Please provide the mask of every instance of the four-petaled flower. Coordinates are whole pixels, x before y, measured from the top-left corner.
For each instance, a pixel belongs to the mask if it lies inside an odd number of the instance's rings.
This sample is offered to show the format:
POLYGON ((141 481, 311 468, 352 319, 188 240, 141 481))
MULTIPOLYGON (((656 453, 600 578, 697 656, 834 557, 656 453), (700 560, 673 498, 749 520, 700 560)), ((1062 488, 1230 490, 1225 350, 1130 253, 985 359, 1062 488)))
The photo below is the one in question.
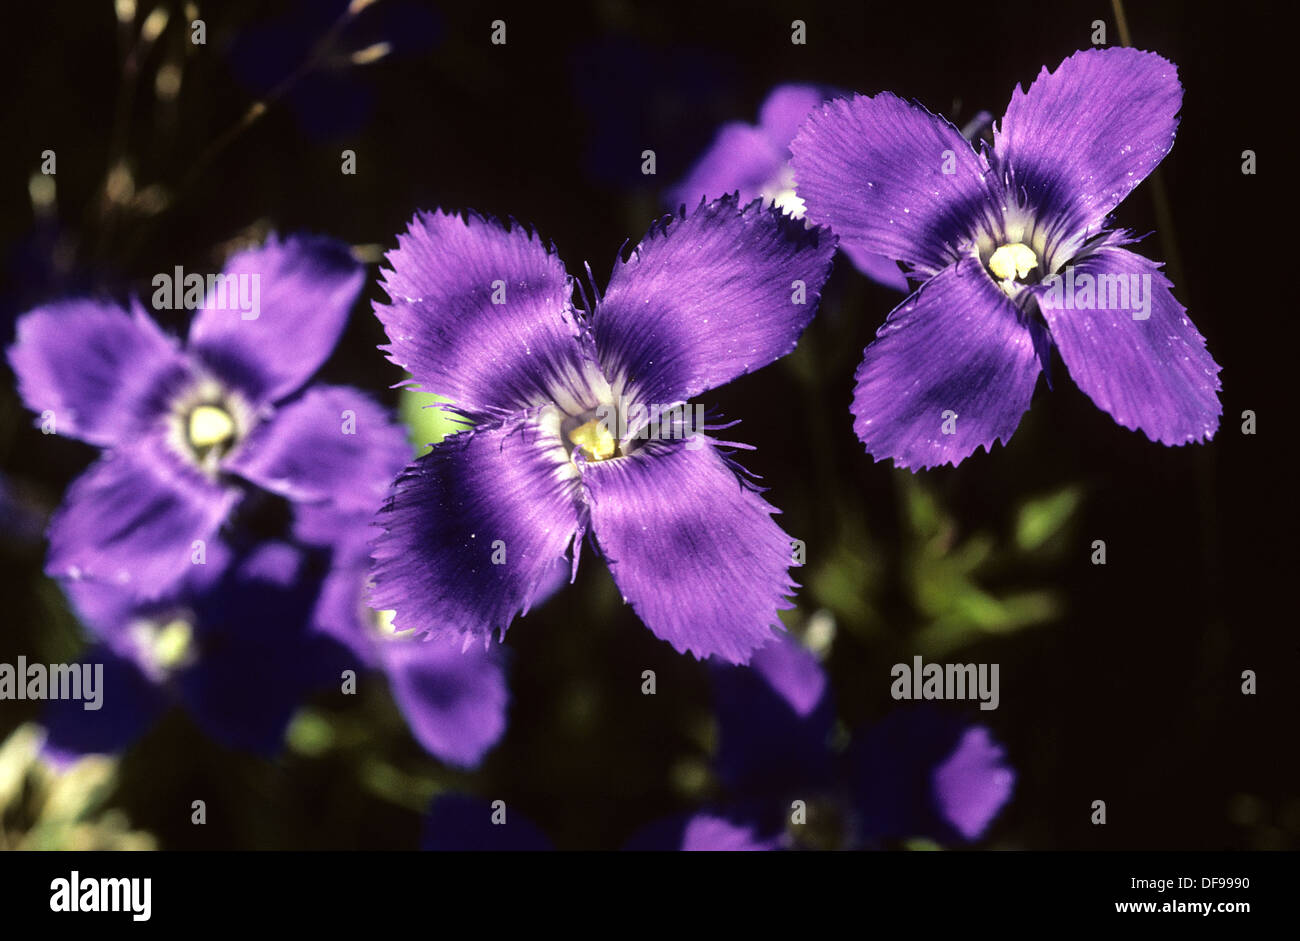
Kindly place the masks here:
POLYGON ((812 316, 834 252, 834 238, 756 203, 742 210, 730 196, 655 226, 627 260, 616 264, 604 297, 583 313, 571 303, 574 285, 557 256, 532 233, 472 215, 418 214, 391 254, 383 283, 393 303, 374 307, 389 336, 388 356, 428 390, 447 397, 475 426, 441 442, 402 473, 380 518, 385 531, 375 543, 373 606, 394 611, 396 628, 485 642, 534 601, 550 567, 571 549, 575 570, 581 538, 590 531, 624 598, 652 631, 679 651, 743 662, 769 638, 791 591, 792 541, 771 519, 774 511, 716 441, 696 427, 651 428, 647 419, 789 353, 812 316))
POLYGON ((164 598, 141 602, 119 585, 85 580, 64 582, 65 591, 94 642, 82 656, 83 663, 103 665, 103 707, 87 712, 79 700, 65 699, 51 702, 44 716, 47 755, 60 763, 88 753, 108 754, 123 750, 146 732, 172 705, 181 705, 207 735, 225 746, 267 755, 278 752, 293 713, 308 695, 336 681, 347 662, 343 647, 311 628, 309 615, 321 584, 306 552, 286 542, 264 542, 236 551, 218 539, 209 549, 209 565, 194 566, 164 598))
POLYGON ((404 442, 384 435, 385 412, 360 390, 318 384, 295 396, 334 348, 365 275, 343 244, 317 237, 272 238, 263 246, 231 257, 222 280, 192 320, 185 348, 162 331, 135 301, 130 313, 111 303, 75 299, 41 307, 21 317, 9 358, 27 407, 52 420, 55 431, 106 449, 98 461, 71 486, 49 526, 46 571, 53 576, 114 582, 141 599, 163 598, 194 564, 207 564, 206 549, 250 489, 260 488, 299 504, 328 501, 338 506, 371 508, 383 500, 383 485, 359 486, 355 468, 367 461, 381 462, 394 446, 404 452, 404 442), (258 278, 260 298, 254 319, 229 298, 240 278, 258 278))
POLYGON ((1079 387, 1120 424, 1170 446, 1208 439, 1219 426, 1218 367, 1156 264, 1122 247, 1134 240, 1124 231, 1106 229, 1110 213, 1172 148, 1182 93, 1175 66, 1156 54, 1121 48, 1076 52, 1051 74, 1045 68, 1026 94, 1017 86, 991 147, 976 152, 950 123, 889 93, 829 102, 809 117, 791 146, 796 185, 810 221, 830 226, 846 245, 900 259, 923 284, 889 315, 858 370, 853 404, 854 428, 871 456, 914 469, 959 462, 979 448, 1009 439, 1027 408, 1042 367, 1054 344, 1079 387), (1107 304, 1095 296, 1059 304, 1059 277, 1106 286, 1107 304), (1130 285, 1145 293, 1142 315, 1119 297, 1130 285))

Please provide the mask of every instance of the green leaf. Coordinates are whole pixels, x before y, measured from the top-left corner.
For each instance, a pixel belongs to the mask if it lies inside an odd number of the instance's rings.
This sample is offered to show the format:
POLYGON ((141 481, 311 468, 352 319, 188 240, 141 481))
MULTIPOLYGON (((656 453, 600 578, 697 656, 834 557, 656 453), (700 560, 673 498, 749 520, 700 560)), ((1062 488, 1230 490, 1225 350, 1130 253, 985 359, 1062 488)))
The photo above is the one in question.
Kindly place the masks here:
POLYGON ((403 389, 400 400, 400 414, 409 431, 408 437, 419 456, 431 450, 430 446, 438 443, 448 436, 466 428, 465 421, 449 409, 436 406, 450 402, 447 398, 418 390, 403 389))
POLYGON ((1017 545, 1022 551, 1029 552, 1040 548, 1067 524, 1080 504, 1082 495, 1079 488, 1071 486, 1048 496, 1029 500, 1020 509, 1017 520, 1015 537, 1017 545))

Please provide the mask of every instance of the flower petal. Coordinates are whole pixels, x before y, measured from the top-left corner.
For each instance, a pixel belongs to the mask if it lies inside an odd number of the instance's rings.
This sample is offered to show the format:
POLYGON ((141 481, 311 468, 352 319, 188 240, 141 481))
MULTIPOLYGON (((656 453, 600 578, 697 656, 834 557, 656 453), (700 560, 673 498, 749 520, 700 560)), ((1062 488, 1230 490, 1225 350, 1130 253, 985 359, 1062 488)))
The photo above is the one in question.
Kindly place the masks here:
POLYGON ((724 197, 683 216, 670 217, 652 228, 627 261, 616 264, 606 295, 598 305, 592 327, 603 371, 617 390, 628 389, 645 404, 671 405, 728 382, 791 352, 815 311, 835 248, 835 238, 756 202, 740 211, 735 197, 724 197))
POLYGON ((712 673, 719 733, 716 765, 720 777, 733 792, 753 795, 775 793, 782 798, 798 790, 813 791, 831 780, 831 758, 828 743, 834 719, 834 709, 825 672, 816 657, 794 638, 786 634, 777 636, 754 654, 749 667, 716 666, 712 673))
POLYGON ((240 280, 227 290, 249 290, 236 299, 229 293, 223 302, 217 294, 210 294, 190 325, 189 346, 218 376, 240 389, 253 403, 263 404, 280 400, 300 388, 327 359, 338 341, 364 280, 364 268, 353 259, 346 244, 324 237, 298 235, 281 239, 272 234, 263 246, 235 254, 227 262, 223 274, 240 280))
POLYGON ((495 630, 502 636, 513 618, 539 600, 556 560, 565 554, 580 527, 580 497, 575 476, 559 441, 530 421, 511 421, 498 426, 482 427, 446 438, 402 473, 378 521, 385 531, 375 541, 371 607, 395 610, 394 629, 485 643, 495 630))
POLYGON ((655 822, 634 835, 623 848, 628 851, 653 852, 709 852, 771 851, 780 848, 780 834, 763 836, 756 822, 730 818, 721 814, 701 811, 693 814, 683 814, 655 822))
POLYGON ((994 441, 1008 441, 1028 407, 1039 374, 1042 340, 976 259, 965 259, 926 282, 891 314, 865 352, 858 373, 852 408, 856 433, 875 460, 892 458, 897 466, 915 470, 950 463, 956 465, 981 447, 991 450, 994 441))
POLYGON ((985 727, 967 724, 960 717, 928 706, 895 710, 878 723, 856 733, 850 752, 854 800, 857 806, 859 837, 867 842, 921 836, 949 843, 979 839, 1011 796, 1016 773, 1003 762, 1004 752, 985 727))
POLYGON ((764 187, 777 177, 788 158, 786 147, 776 145, 762 130, 741 122, 734 122, 721 126, 711 146, 694 166, 687 177, 671 191, 666 201, 672 209, 697 207, 703 200, 712 199, 737 190, 742 200, 747 201, 760 197, 764 187))
POLYGON ((143 647, 132 629, 142 621, 156 621, 160 618, 170 619, 186 610, 190 599, 215 588, 226 575, 235 555, 224 540, 218 536, 206 541, 203 564, 191 564, 170 590, 159 598, 142 601, 127 588, 111 582, 83 579, 62 581, 61 586, 86 632, 121 657, 131 660, 147 676, 153 675, 154 666, 148 650, 143 647))
POLYGON ((94 579, 116 583, 139 599, 159 598, 191 570, 195 540, 210 542, 240 497, 239 491, 211 481, 195 469, 184 466, 163 441, 150 437, 129 448, 120 448, 104 455, 70 486, 62 504, 51 520, 46 570, 51 576, 94 579))
POLYGON ((395 475, 411 456, 403 428, 391 422, 387 411, 358 389, 336 386, 315 386, 291 403, 280 407, 271 418, 261 423, 224 463, 223 468, 267 490, 293 501, 329 501, 335 509, 377 512, 395 475))
POLYGON ((1113 47, 1080 51, 1064 60, 1053 74, 1044 67, 1026 93, 1017 85, 995 138, 994 152, 1001 168, 1008 174, 1011 192, 1022 193, 1043 218, 1067 239, 1094 229, 1156 167, 1173 146, 1183 94, 1175 65, 1157 54, 1129 48, 1113 47))
POLYGON ((670 208, 693 208, 701 202, 738 191, 741 203, 746 204, 756 198, 772 199, 775 195, 769 192, 788 170, 790 141, 807 114, 826 97, 820 88, 811 85, 788 84, 775 87, 763 103, 759 124, 755 126, 742 122, 732 122, 721 126, 711 146, 698 160, 685 180, 675 187, 667 200, 670 208))
MULTIPOLYGON (((669 208, 694 207, 703 199, 714 198, 737 191, 741 203, 746 204, 754 199, 777 200, 784 211, 801 218, 804 210, 803 203, 793 191, 793 175, 790 165, 790 144, 801 124, 813 109, 833 93, 813 85, 787 84, 775 87, 764 102, 758 127, 738 122, 724 125, 711 146, 695 165, 687 178, 671 191, 668 200, 669 208)), ((841 248, 862 274, 886 286, 905 292, 908 283, 898 265, 887 258, 841 244, 841 248)))
POLYGON ((1010 798, 1014 787, 1015 772, 1003 765, 1004 749, 993 740, 989 730, 981 726, 973 726, 963 732, 954 750, 933 770, 932 785, 936 804, 942 817, 967 840, 978 839, 1010 798))
POLYGON ((310 630, 309 615, 319 584, 299 551, 283 543, 268 543, 258 546, 231 569, 221 585, 194 600, 198 661, 176 676, 178 692, 198 724, 218 743, 267 755, 278 751, 292 714, 310 693, 337 679, 342 668, 348 665, 341 649, 330 639, 310 630))
POLYGON ((508 228, 472 212, 466 218, 441 211, 417 214, 387 259, 392 268, 382 271, 384 287, 393 303, 374 305, 375 314, 383 324, 391 343, 383 348, 391 361, 409 371, 424 390, 451 398, 457 411, 477 418, 500 417, 567 397, 581 404, 576 411, 597 406, 587 398, 584 361, 577 341, 580 331, 570 303, 571 283, 559 258, 537 235, 519 226, 508 228))
POLYGON ((168 392, 186 376, 185 360, 176 341, 165 335, 137 303, 130 314, 115 305, 88 300, 72 300, 39 308, 18 319, 15 342, 7 353, 25 405, 39 414, 50 410, 54 414, 55 432, 103 446, 129 441, 168 409, 168 392))
MULTIPOLYGON (((367 667, 380 667, 381 640, 370 627, 374 613, 366 606, 365 596, 368 579, 369 557, 368 552, 357 552, 356 548, 340 542, 335 547, 330 571, 324 579, 312 616, 312 623, 315 630, 332 638, 342 644, 367 667)), ((347 520, 347 516, 333 516, 340 522, 347 520)), ((317 519, 324 521, 327 517, 320 514, 317 519)))
POLYGON ((1220 368, 1206 349, 1206 343, 1171 292, 1172 286, 1153 261, 1112 244, 1103 246, 1072 265, 1076 291, 1061 291, 1061 300, 1050 299, 1048 282, 1034 288, 1053 339, 1075 383, 1100 407, 1126 428, 1143 431, 1151 440, 1172 446, 1210 439, 1217 430, 1222 409, 1218 396, 1220 368), (1085 275, 1106 286, 1097 290, 1093 304, 1106 303, 1111 309, 1063 309, 1062 304, 1078 301, 1080 278, 1085 275), (1134 319, 1134 313, 1145 314, 1145 319, 1134 319), (1115 307, 1127 297, 1127 307, 1115 307))
POLYGON ((759 126, 772 141, 780 145, 784 162, 789 159, 789 146, 804 121, 816 107, 833 94, 831 90, 814 85, 794 83, 775 86, 763 103, 760 113, 759 126))
POLYGON ((626 457, 585 466, 583 482, 589 493, 592 530, 618 587, 648 628, 679 651, 700 657, 715 656, 733 663, 746 663, 755 650, 773 638, 772 627, 780 627, 777 611, 791 606, 787 598, 796 586, 787 571, 793 565, 792 541, 771 518, 775 511, 708 438, 699 435, 680 443, 652 441, 626 457))
POLYGON ((865 251, 853 245, 840 242, 840 249, 859 272, 877 283, 901 292, 908 291, 908 279, 898 264, 884 256, 865 251))
POLYGON ((924 273, 936 273, 954 262, 998 201, 993 196, 987 163, 951 123, 891 94, 828 101, 810 115, 791 145, 797 193, 804 200, 808 220, 832 228, 842 243, 867 252, 911 263, 924 273))
POLYGON ((485 651, 477 648, 463 650, 460 644, 438 639, 399 638, 379 642, 379 649, 395 700, 416 739, 426 751, 447 763, 462 768, 476 767, 504 733, 509 696, 502 659, 498 650, 485 651))
POLYGON ((163 690, 156 686, 129 660, 118 656, 107 647, 97 646, 86 651, 76 668, 81 669, 86 665, 100 672, 95 681, 99 708, 87 709, 87 705, 94 705, 94 697, 87 696, 83 685, 83 699, 55 699, 48 704, 41 718, 47 734, 43 749, 45 756, 59 767, 65 767, 86 754, 113 754, 124 750, 148 730, 167 708, 169 701, 163 690))

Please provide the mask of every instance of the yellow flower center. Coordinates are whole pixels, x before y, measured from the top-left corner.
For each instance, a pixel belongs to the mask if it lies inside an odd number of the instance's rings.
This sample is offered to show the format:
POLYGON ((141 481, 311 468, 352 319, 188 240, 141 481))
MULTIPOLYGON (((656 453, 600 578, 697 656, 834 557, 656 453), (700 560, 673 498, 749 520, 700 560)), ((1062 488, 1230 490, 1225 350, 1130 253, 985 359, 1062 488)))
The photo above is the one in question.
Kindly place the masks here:
POLYGON ((617 443, 605 422, 600 419, 594 419, 569 431, 569 439, 576 447, 580 448, 588 459, 596 461, 606 460, 616 455, 617 443))
POLYGON ((230 441, 235 435, 235 424, 233 418, 226 410, 214 405, 199 405, 190 412, 188 420, 188 435, 191 446, 200 451, 223 445, 230 441))
POLYGON ((1038 266, 1038 257, 1029 246, 1019 242, 999 246, 988 260, 988 269, 1001 281, 1023 280, 1029 272, 1038 266))
POLYGON ((385 636, 397 636, 397 631, 394 624, 396 613, 396 609, 385 609, 383 610, 374 610, 372 615, 374 626, 378 633, 385 636))
POLYGON ((192 647, 193 631, 191 624, 183 619, 177 618, 160 627, 151 639, 151 653, 153 662, 164 670, 171 670, 183 664, 188 658, 192 647))

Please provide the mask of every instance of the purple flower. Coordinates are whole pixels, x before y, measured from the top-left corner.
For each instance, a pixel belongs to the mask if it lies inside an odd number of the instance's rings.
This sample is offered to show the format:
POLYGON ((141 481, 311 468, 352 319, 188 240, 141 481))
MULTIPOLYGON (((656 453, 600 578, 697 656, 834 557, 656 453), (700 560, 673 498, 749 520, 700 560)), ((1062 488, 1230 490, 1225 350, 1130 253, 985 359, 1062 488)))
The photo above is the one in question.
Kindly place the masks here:
POLYGON ((857 734, 850 751, 850 777, 858 839, 868 844, 905 837, 927 837, 946 844, 980 839, 1014 791, 1015 772, 1004 764, 1005 752, 986 727, 968 724, 960 718, 927 705, 898 710, 857 734))
POLYGON ((78 700, 53 701, 44 719, 48 732, 46 750, 57 761, 88 753, 109 753, 121 750, 146 731, 173 703, 183 705, 208 736, 227 746, 267 754, 277 751, 292 713, 308 694, 339 678, 343 651, 331 640, 311 630, 308 615, 319 585, 302 551, 281 542, 262 543, 239 555, 217 541, 209 548, 210 564, 194 567, 167 598, 141 602, 117 585, 85 581, 65 581, 65 591, 97 643, 83 657, 84 662, 104 665, 101 709, 88 712, 78 700))
POLYGON ((794 170, 809 220, 831 226, 845 245, 901 259, 924 284, 891 313, 858 369, 854 402, 855 430, 871 455, 914 469, 959 462, 979 448, 1009 439, 1027 408, 1039 374, 1054 344, 1079 387, 1120 424, 1170 446, 1210 438, 1219 426, 1218 368, 1157 264, 1121 247, 1133 241, 1125 231, 1107 229, 1110 213, 1172 148, 1182 93, 1175 66, 1158 55, 1121 47, 1077 52, 1051 74, 1044 69, 1027 93, 1017 87, 990 149, 973 150, 952 124, 890 94, 828 102, 808 119, 792 144, 794 170))
POLYGON ((360 460, 384 460, 384 410, 362 393, 350 388, 320 385, 299 391, 333 349, 362 284, 363 272, 342 244, 322 238, 271 238, 263 247, 239 253, 227 263, 224 281, 209 293, 192 322, 185 348, 159 328, 136 301, 129 313, 112 303, 77 299, 40 307, 21 318, 9 357, 23 400, 47 428, 104 448, 104 455, 70 487, 50 526, 46 570, 50 575, 113 582, 140 599, 162 598, 199 561, 250 488, 259 488, 298 504, 329 501, 341 508, 371 508, 382 500, 383 484, 359 485, 355 471, 360 460))
POLYGON ((835 713, 827 678, 817 658, 789 635, 776 638, 756 654, 749 669, 717 664, 713 668, 719 727, 717 773, 731 798, 733 826, 749 821, 753 832, 768 840, 785 828, 794 799, 805 802, 807 822, 789 829, 782 845, 801 846, 801 833, 839 847, 870 847, 898 837, 928 837, 948 844, 979 839, 1011 796, 1016 774, 1003 763, 1004 752, 985 727, 970 724, 958 716, 925 707, 896 710, 880 722, 855 731, 844 769, 829 746, 835 713))
POLYGON ((634 835, 623 848, 628 851, 702 852, 709 851, 734 852, 772 851, 780 848, 779 835, 759 833, 759 828, 751 821, 714 811, 701 811, 668 818, 651 824, 634 835))
MULTIPOLYGON (((797 219, 803 218, 805 209, 802 199, 796 194, 790 160, 790 144, 801 123, 821 103, 833 95, 826 90, 813 85, 787 84, 775 87, 763 103, 758 125, 731 121, 720 128, 713 143, 684 179, 669 192, 667 200, 671 207, 696 204, 703 198, 712 199, 737 190, 742 203, 757 199, 770 202, 797 219)), ((907 280, 897 264, 888 258, 841 243, 839 247, 863 274, 884 285, 902 291, 907 289, 907 280)))
MULTIPOLYGON (((476 766, 505 731, 508 696, 503 652, 476 648, 462 650, 461 645, 441 638, 421 638, 393 633, 390 611, 375 611, 366 605, 369 568, 368 532, 373 512, 347 519, 325 505, 304 509, 295 530, 308 541, 323 541, 330 532, 346 534, 335 543, 330 570, 326 576, 312 618, 316 629, 342 643, 364 666, 380 670, 386 675, 395 701, 415 738, 426 751, 447 763, 464 768, 476 766)), ((385 479, 390 480, 400 471, 400 462, 385 479)), ((556 573, 561 579, 565 573, 557 567, 556 573)))
POLYGON ((584 312, 572 305, 573 283, 555 254, 534 234, 471 214, 468 220, 441 212, 417 215, 392 254, 384 284, 393 304, 375 306, 391 342, 386 352, 429 391, 447 396, 475 427, 445 439, 403 472, 380 518, 385 533, 376 540, 373 605, 396 610, 397 629, 486 642, 532 604, 554 565, 590 533, 622 594, 652 632, 679 651, 743 662, 768 639, 791 590, 792 542, 771 518, 774 511, 718 442, 704 433, 689 399, 789 353, 811 318, 834 251, 834 238, 755 203, 741 211, 732 196, 654 226, 629 259, 616 263, 606 294, 584 312))

